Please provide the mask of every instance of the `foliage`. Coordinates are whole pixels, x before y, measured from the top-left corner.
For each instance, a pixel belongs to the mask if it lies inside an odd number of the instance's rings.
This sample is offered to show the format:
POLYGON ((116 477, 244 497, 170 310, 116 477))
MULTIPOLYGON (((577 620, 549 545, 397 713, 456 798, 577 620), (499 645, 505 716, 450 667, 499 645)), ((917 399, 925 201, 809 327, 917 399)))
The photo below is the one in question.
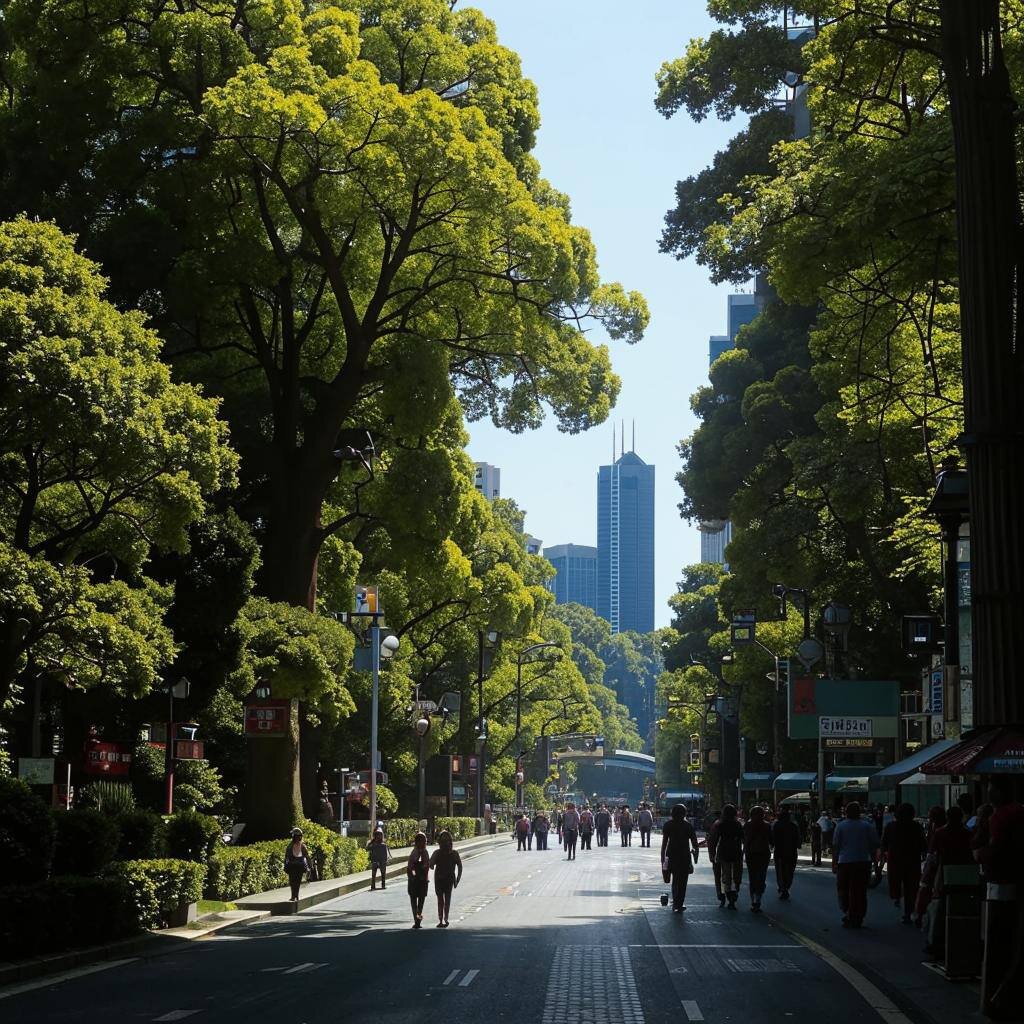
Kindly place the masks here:
POLYGON ((185 905, 197 902, 202 896, 206 870, 204 865, 187 860, 165 858, 153 860, 127 860, 112 866, 109 872, 110 876, 124 881, 130 889, 130 903, 140 927, 147 929, 166 927, 173 912, 185 905))
POLYGON ((224 799, 225 795, 221 782, 221 774, 218 768, 206 760, 180 760, 175 763, 174 794, 174 803, 177 808, 199 811, 211 811, 219 807, 224 799))
POLYGON ((9 881, 17 880, 22 883, 33 883, 43 879, 48 875, 53 856, 55 827, 49 808, 22 780, 13 778, 0 778, 0 878, 9 881))
POLYGON ((5 961, 25 959, 79 947, 106 943, 129 936, 139 931, 140 925, 129 884, 125 879, 117 877, 73 877, 64 876, 33 884, 20 884, 0 888, 0 955, 5 961))
POLYGON ((121 836, 120 828, 116 819, 96 810, 86 809, 72 809, 53 812, 56 837, 53 862, 53 874, 58 875, 74 875, 87 877, 97 875, 112 862, 117 853, 121 836))
POLYGON ((139 809, 118 814, 117 823, 120 830, 120 841, 117 852, 117 860, 150 860, 160 856, 164 846, 164 822, 161 816, 149 810, 139 809))
POLYGON ((184 811, 177 813, 167 820, 164 839, 167 855, 171 858, 194 861, 205 864, 213 853, 222 843, 222 830, 217 818, 193 811, 184 811))
MULTIPOLYGON (((399 802, 393 791, 387 786, 380 784, 375 787, 376 800, 378 813, 386 815, 396 813, 399 808, 399 802)), ((369 808, 370 804, 369 792, 359 801, 364 807, 369 808)))
POLYGON ((397 818, 391 818, 384 822, 385 839, 390 848, 395 849, 411 847, 415 836, 420 829, 420 824, 417 819, 397 818))
POLYGON ((473 838, 477 835, 477 819, 469 817, 454 817, 438 816, 435 821, 435 835, 441 831, 446 829, 451 833, 454 840, 473 838))
POLYGON ((109 780, 100 779, 81 788, 75 806, 95 810, 107 817, 121 817, 135 810, 135 797, 130 785, 109 780))

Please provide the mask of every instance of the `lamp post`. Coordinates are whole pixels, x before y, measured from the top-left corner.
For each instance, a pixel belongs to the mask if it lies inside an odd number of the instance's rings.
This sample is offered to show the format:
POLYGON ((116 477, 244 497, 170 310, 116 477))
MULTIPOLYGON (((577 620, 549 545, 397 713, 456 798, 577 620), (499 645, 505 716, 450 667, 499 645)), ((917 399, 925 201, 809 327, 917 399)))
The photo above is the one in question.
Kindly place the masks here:
POLYGON ((559 659, 563 654, 559 644, 551 642, 541 642, 530 645, 522 650, 517 656, 516 702, 515 738, 518 739, 521 727, 521 695, 522 669, 526 656, 536 651, 544 649, 553 649, 558 651, 559 659))
POLYGON ((476 729, 478 745, 476 800, 476 818, 484 818, 485 759, 487 732, 486 722, 484 718, 483 685, 485 674, 485 657, 487 649, 494 649, 500 638, 500 634, 493 630, 489 631, 479 630, 478 635, 478 667, 477 680, 478 716, 476 729))
POLYGON ((182 677, 177 683, 169 685, 167 689, 169 700, 169 717, 167 729, 165 753, 165 814, 169 815, 173 814, 174 768, 174 698, 184 699, 189 696, 191 684, 187 677, 182 677))
POLYGON ((378 743, 380 666, 381 658, 390 659, 399 648, 400 642, 397 636, 389 635, 381 639, 380 612, 374 612, 372 617, 371 636, 372 693, 371 706, 371 763, 369 775, 370 815, 370 836, 376 827, 377 819, 377 773, 379 761, 378 743))
POLYGON ((425 774, 425 747, 426 739, 431 727, 429 715, 423 714, 414 722, 414 730, 419 740, 418 748, 418 819, 423 820, 426 816, 426 810, 425 801, 426 797, 425 774))
POLYGON ((341 767, 337 769, 339 777, 339 834, 344 835, 346 831, 345 829, 346 775, 350 770, 348 767, 341 767))

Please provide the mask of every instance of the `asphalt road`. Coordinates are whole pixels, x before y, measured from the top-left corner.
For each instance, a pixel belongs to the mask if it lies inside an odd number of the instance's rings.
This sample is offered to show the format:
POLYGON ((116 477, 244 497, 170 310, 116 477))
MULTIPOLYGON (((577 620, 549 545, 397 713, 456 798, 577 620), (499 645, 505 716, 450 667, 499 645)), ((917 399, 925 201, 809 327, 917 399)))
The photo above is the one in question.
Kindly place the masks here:
POLYGON ((867 926, 857 933, 840 930, 830 871, 800 869, 789 905, 774 899, 771 873, 764 915, 751 915, 745 900, 734 913, 719 908, 703 852, 682 916, 662 907, 658 850, 620 847, 615 835, 611 845, 566 862, 560 848, 517 854, 512 844, 467 861, 463 884, 455 891, 450 929, 438 930, 431 893, 422 930, 413 930, 403 877, 396 877, 386 891, 357 893, 303 912, 194 942, 180 952, 146 961, 129 962, 0 997, 0 1019, 6 1024, 173 1021, 314 1024, 333 1022, 492 1024, 503 1019, 525 1024, 662 1024, 690 1021, 774 1023, 804 1018, 835 1024, 943 1024, 971 1020, 976 1003, 974 992, 947 982, 921 966, 920 935, 899 924, 882 888, 873 892, 867 926))

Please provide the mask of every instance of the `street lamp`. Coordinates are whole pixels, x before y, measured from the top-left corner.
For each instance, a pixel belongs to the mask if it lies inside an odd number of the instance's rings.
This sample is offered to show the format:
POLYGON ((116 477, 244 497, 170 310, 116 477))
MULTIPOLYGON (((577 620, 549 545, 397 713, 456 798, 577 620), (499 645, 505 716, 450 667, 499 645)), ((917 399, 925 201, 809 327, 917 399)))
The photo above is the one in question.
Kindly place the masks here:
POLYGON ((378 745, 379 711, 379 678, 381 657, 390 660, 400 647, 400 639, 392 633, 381 639, 380 611, 372 612, 371 637, 372 693, 371 710, 371 762, 369 775, 370 799, 370 821, 369 826, 371 838, 377 823, 377 772, 379 760, 378 745))
POLYGON ((425 747, 426 739, 431 727, 431 722, 428 714, 421 714, 414 723, 413 728, 419 740, 418 748, 418 817, 421 821, 426 818, 425 797, 425 747))
POLYGON ((476 818, 483 818, 484 808, 485 766, 485 754, 487 735, 487 724, 484 717, 483 684, 486 672, 485 660, 487 650, 493 650, 500 642, 500 633, 495 630, 479 630, 478 635, 478 668, 477 679, 478 713, 476 729, 478 745, 476 798, 476 818))
POLYGON ((351 770, 347 767, 341 767, 337 769, 339 777, 339 835, 346 835, 345 824, 346 780, 346 774, 351 770))
POLYGON ((521 729, 521 693, 522 671, 526 656, 539 650, 550 649, 559 652, 552 660, 559 660, 564 654, 559 644, 552 642, 541 642, 530 645, 522 650, 517 656, 516 701, 515 738, 518 739, 521 729))

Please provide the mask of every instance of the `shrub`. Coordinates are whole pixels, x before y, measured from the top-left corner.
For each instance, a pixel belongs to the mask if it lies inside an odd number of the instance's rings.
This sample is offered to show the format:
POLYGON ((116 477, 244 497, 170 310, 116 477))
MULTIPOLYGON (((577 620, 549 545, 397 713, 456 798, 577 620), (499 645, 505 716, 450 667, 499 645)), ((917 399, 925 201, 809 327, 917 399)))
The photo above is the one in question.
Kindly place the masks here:
POLYGON ((97 810, 106 816, 115 817, 134 811, 136 806, 134 794, 130 785, 109 780, 100 780, 83 787, 76 803, 77 807, 97 810))
POLYGON ((123 878, 109 877, 97 878, 61 877, 30 885, 11 886, 0 890, 0 960, 26 958, 82 946, 113 941, 136 933, 140 927, 130 887, 123 878))
POLYGON ((53 856, 55 828, 51 812, 43 800, 36 796, 26 784, 18 779, 0 777, 0 880, 18 879, 28 883, 42 880, 48 875, 53 856))
POLYGON ((336 878, 362 870, 368 865, 368 855, 356 840, 343 837, 321 825, 305 820, 301 824, 303 831, 303 839, 317 868, 318 878, 336 878))
POLYGON ((465 839, 475 837, 477 833, 477 819, 468 817, 454 817, 438 816, 435 821, 435 835, 446 828, 452 835, 455 840, 465 839))
POLYGON ((56 829, 56 840, 53 864, 54 875, 91 876, 99 874, 115 857, 120 841, 120 829, 116 821, 98 811, 89 809, 58 810, 52 814, 56 829))
POLYGON ((167 821, 165 836, 165 847, 169 857, 194 861, 205 864, 213 853, 222 843, 222 829, 216 818, 192 811, 186 811, 176 814, 167 821))
POLYGON ((283 867, 283 857, 286 840, 261 842, 242 847, 223 847, 216 850, 209 860, 205 891, 206 898, 230 901, 245 896, 284 886, 288 882, 283 867))
POLYGON ((142 928, 166 927, 171 913, 183 905, 196 902, 202 898, 204 881, 206 872, 203 865, 191 860, 166 859, 124 861, 111 867, 109 876, 120 880, 127 886, 129 899, 134 918, 142 928))
POLYGON ((393 818, 383 822, 386 843, 392 848, 411 847, 416 833, 420 830, 419 821, 415 819, 393 818))
POLYGON ((159 815, 151 811, 139 809, 118 816, 117 821, 121 831, 121 837, 116 856, 118 860, 141 860, 157 858, 162 854, 164 838, 164 821, 159 815))

